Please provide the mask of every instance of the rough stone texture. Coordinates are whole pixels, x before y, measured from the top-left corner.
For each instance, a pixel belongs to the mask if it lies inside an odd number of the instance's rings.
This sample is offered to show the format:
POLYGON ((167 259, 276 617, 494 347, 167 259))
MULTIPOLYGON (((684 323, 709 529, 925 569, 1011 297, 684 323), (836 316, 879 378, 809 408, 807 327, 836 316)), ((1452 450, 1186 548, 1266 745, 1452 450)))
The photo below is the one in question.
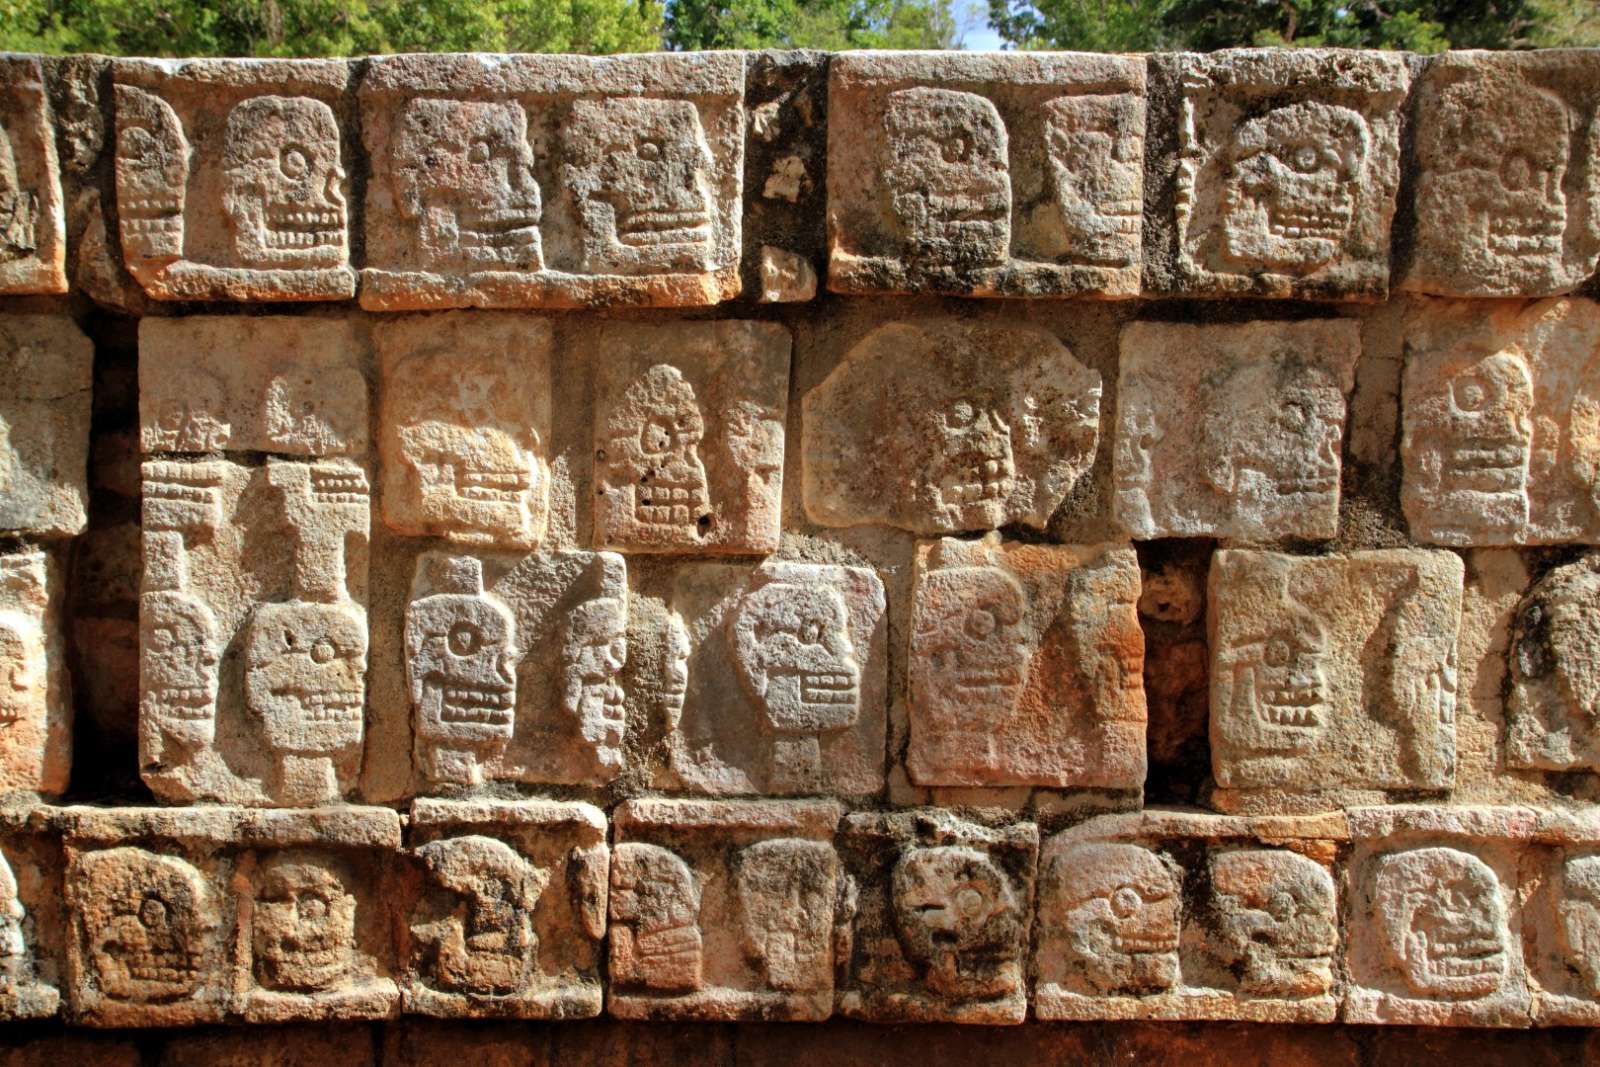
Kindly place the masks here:
POLYGON ((19 533, 51 538, 71 536, 83 531, 87 520, 87 473, 93 351, 89 340, 65 316, 21 314, 0 318, 0 379, 6 387, 0 391, 0 533, 19 533))
POLYGON ((1600 737, 1596 733, 1595 709, 1600 700, 1600 649, 1591 634, 1600 616, 1600 578, 1592 556, 1554 569, 1538 581, 1518 606, 1510 640, 1509 667, 1512 683, 1506 741, 1508 763, 1513 767, 1549 770, 1600 770, 1600 737))
POLYGON ((41 551, 0 554, 0 793, 37 793, 59 795, 67 788, 72 756, 72 691, 67 669, 65 636, 63 632, 64 569, 58 556, 41 551))
POLYGON ((65 215, 55 140, 43 74, 38 57, 9 55, 0 59, 0 168, 0 295, 67 292, 65 215))

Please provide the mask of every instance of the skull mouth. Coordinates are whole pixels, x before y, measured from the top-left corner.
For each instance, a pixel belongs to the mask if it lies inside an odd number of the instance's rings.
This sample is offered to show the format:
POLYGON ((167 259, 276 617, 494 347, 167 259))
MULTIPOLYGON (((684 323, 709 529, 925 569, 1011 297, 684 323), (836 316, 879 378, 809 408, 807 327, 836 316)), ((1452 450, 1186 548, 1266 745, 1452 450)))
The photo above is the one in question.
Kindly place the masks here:
POLYGON ((1353 202, 1349 195, 1330 191, 1322 197, 1292 202, 1274 200, 1267 205, 1267 222, 1269 231, 1274 237, 1297 240, 1323 240, 1336 242, 1342 239, 1350 224, 1353 212, 1353 202))
POLYGON ((1479 937, 1433 941, 1423 937, 1425 951, 1420 960, 1424 974, 1433 979, 1498 978, 1505 968, 1505 954, 1497 939, 1479 937))
POLYGON ((636 495, 634 510, 636 520, 642 525, 678 528, 695 525, 698 518, 707 508, 707 499, 703 486, 697 483, 674 483, 658 482, 651 486, 648 495, 636 495))
POLYGON ((531 478, 526 470, 511 469, 497 470, 468 470, 458 469, 456 476, 456 495, 463 500, 487 503, 520 503, 521 496, 531 489, 531 478))
POLYGON ((264 244, 270 250, 302 250, 343 246, 345 221, 343 212, 331 209, 315 210, 294 210, 280 207, 267 210, 265 217, 264 244))
POLYGON ((458 214, 459 244, 465 248, 482 247, 496 249, 511 249, 528 247, 539 243, 539 230, 540 214, 527 208, 513 206, 498 208, 466 209, 458 214))
POLYGON ((511 688, 492 688, 458 684, 443 688, 440 710, 440 721, 447 725, 484 726, 509 730, 513 724, 513 694, 511 688))
POLYGON ((360 688, 352 689, 313 689, 297 686, 272 688, 271 695, 276 700, 295 703, 304 722, 311 725, 345 724, 359 722, 362 714, 363 692, 360 688))
POLYGON ((153 196, 145 198, 133 198, 119 203, 118 208, 121 225, 126 233, 142 237, 170 236, 181 237, 183 229, 182 202, 174 196, 153 196))
POLYGON ((1487 245, 1493 253, 1512 256, 1540 256, 1558 254, 1561 250, 1565 219, 1563 213, 1546 210, 1508 210, 1498 207, 1485 215, 1487 245))
POLYGON ((1446 489, 1463 491, 1502 492, 1519 492, 1523 487, 1528 459, 1528 447, 1522 440, 1513 438, 1471 444, 1447 450, 1440 480, 1446 489))
POLYGON ((1114 939, 1114 944, 1118 952, 1131 956, 1165 954, 1178 951, 1178 939, 1176 935, 1163 931, 1152 932, 1125 932, 1117 934, 1114 939))
POLYGON ((927 195, 927 209, 931 221, 938 226, 959 228, 966 225, 991 226, 1008 219, 1010 212, 1010 196, 1003 191, 973 196, 957 194, 946 195, 932 194, 927 195))
MULTIPOLYGON (((833 707, 855 704, 857 697, 855 678, 851 674, 824 672, 794 672, 798 680, 801 704, 820 707, 833 707)), ((781 677, 785 672, 774 672, 774 677, 781 677)))
POLYGON ((1277 490, 1280 496, 1295 495, 1319 495, 1333 492, 1338 486, 1338 476, 1330 472, 1313 472, 1303 476, 1287 478, 1277 483, 1277 490))
POLYGON ((1320 688, 1312 686, 1296 687, 1279 687, 1267 690, 1260 705, 1259 713, 1263 721, 1270 725, 1300 728, 1311 728, 1319 726, 1325 706, 1320 688))
POLYGON ((205 471, 203 464, 150 463, 146 468, 142 491, 146 498, 172 503, 208 506, 212 500, 215 489, 221 484, 221 476, 205 471))
POLYGON ((364 473, 358 470, 337 469, 313 467, 310 473, 311 495, 316 503, 328 505, 345 504, 363 504, 369 499, 369 487, 364 473))
POLYGON ((955 683, 958 688, 969 694, 980 694, 985 697, 992 697, 1006 693, 1022 684, 1021 672, 1014 663, 999 663, 973 666, 956 672, 955 683))
POLYGON ((144 707, 147 712, 166 719, 189 722, 210 721, 212 714, 213 696, 207 687, 171 687, 156 689, 147 693, 144 702, 144 707))
POLYGON ((625 245, 648 247, 673 244, 703 242, 709 238, 711 223, 709 215, 703 210, 642 210, 623 213, 617 227, 619 239, 625 245))
POLYGON ((195 957, 181 948, 130 950, 115 957, 130 981, 162 987, 167 987, 177 992, 185 991, 199 982, 200 971, 195 957))
POLYGON ((328 987, 341 977, 346 967, 348 958, 346 946, 334 942, 329 944, 315 947, 300 946, 282 947, 268 963, 282 984, 314 989, 328 987))
POLYGON ((1002 459, 982 459, 966 464, 962 464, 942 477, 939 486, 940 499, 949 507, 990 501, 1002 501, 1010 495, 1015 480, 1008 464, 1002 459))

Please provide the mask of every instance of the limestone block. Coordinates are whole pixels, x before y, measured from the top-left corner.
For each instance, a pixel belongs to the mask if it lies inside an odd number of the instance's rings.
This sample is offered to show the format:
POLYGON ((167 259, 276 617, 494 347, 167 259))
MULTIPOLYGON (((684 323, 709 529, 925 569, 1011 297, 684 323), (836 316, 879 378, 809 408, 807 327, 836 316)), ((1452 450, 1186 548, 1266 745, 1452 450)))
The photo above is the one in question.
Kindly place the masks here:
POLYGON ((1406 316, 1402 454, 1404 469, 1401 500, 1412 536, 1420 541, 1457 546, 1600 542, 1600 305, 1588 300, 1560 299, 1534 303, 1426 301, 1411 305, 1406 316))
POLYGON ((46 87, 38 57, 9 54, 0 59, 0 197, 0 294, 60 293, 67 292, 65 218, 64 203, 46 87))
POLYGON ((0 815, 0 1019, 8 1022, 52 1018, 59 1012, 66 959, 67 914, 61 891, 65 860, 60 839, 49 809, 36 805, 30 808, 12 807, 0 815))
POLYGON ((697 306, 714 304, 738 294, 744 140, 744 57, 729 53, 624 56, 620 57, 416 55, 372 59, 360 86, 363 136, 374 174, 367 187, 368 227, 361 302, 373 311, 457 307, 697 306))
POLYGON ((595 539, 597 546, 639 552, 768 553, 778 548, 791 339, 782 325, 739 321, 696 323, 606 323, 600 326, 594 403, 595 539))
POLYGON ((1126 545, 1060 546, 1005 542, 995 532, 978 541, 945 539, 917 544, 908 663, 910 742, 907 763, 912 780, 921 785, 1027 785, 1139 789, 1144 782, 1146 706, 1143 685, 1144 638, 1136 616, 1141 576, 1134 551, 1126 545))
POLYGON ((263 467, 225 460, 147 460, 143 470, 143 582, 140 600, 140 763, 146 783, 162 801, 312 806, 340 799, 352 790, 362 757, 368 639, 365 609, 370 515, 366 468, 344 457, 310 461, 269 459, 263 467))
POLYGON ((1152 811, 1092 819, 1047 839, 1041 854, 1034 976, 1035 1008, 1040 1019, 1229 1019, 1276 1022, 1333 1022, 1342 992, 1335 974, 1339 932, 1334 855, 1346 832, 1342 816, 1242 818, 1183 812, 1152 811))
POLYGON ((1208 588, 1208 631, 1211 659, 1211 765, 1220 790, 1213 801, 1227 809, 1272 810, 1337 806, 1341 798, 1392 791, 1441 790, 1454 784, 1457 687, 1457 633, 1462 611, 1464 568, 1460 558, 1448 552, 1398 548, 1310 558, 1244 550, 1224 550, 1214 554, 1208 588))
POLYGON ((1519 862, 1538 815, 1529 808, 1355 808, 1348 813, 1354 845, 1347 872, 1346 914, 1368 920, 1349 924, 1345 962, 1349 983, 1342 1020, 1354 1023, 1516 1027, 1529 1025, 1530 997, 1522 946, 1522 914, 1519 905, 1519 862))
POLYGON ((1592 164, 1600 139, 1591 119, 1600 103, 1600 63, 1593 54, 1575 49, 1528 53, 1452 52, 1431 62, 1416 89, 1417 179, 1415 189, 1415 238, 1402 289, 1452 296, 1546 296, 1570 291, 1593 274, 1600 261, 1600 178, 1592 164))
POLYGON ((93 347, 69 317, 52 315, 10 314, 0 316, 0 395, 0 531, 61 538, 82 532, 87 522, 87 488, 93 347))
POLYGON ((73 704, 63 627, 66 574, 59 557, 41 550, 0 554, 0 794, 35 793, 58 795, 66 790, 71 769, 73 704))
POLYGON ((984 296, 1137 295, 1140 283, 1145 121, 1145 65, 1140 57, 1078 54, 884 54, 840 54, 830 62, 828 174, 829 286, 839 292, 932 291, 984 296))
POLYGON ((352 68, 344 60, 138 60, 115 61, 115 183, 121 240, 126 268, 153 298, 166 300, 292 301, 349 299, 355 295, 355 274, 349 265, 350 231, 347 168, 354 155, 347 99, 352 68))
POLYGON ((1092 465, 1098 441, 1101 375, 1081 365, 1055 336, 1035 326, 929 316, 896 321, 871 331, 803 401, 803 480, 805 511, 814 522, 835 526, 883 523, 927 535, 991 529, 1016 522, 1039 530, 1092 465))
POLYGON ((524 316, 460 313, 383 321, 373 327, 381 374, 379 433, 382 509, 385 524, 397 533, 435 536, 459 543, 532 548, 542 540, 547 525, 550 482, 552 333, 548 321, 524 316))
POLYGON ((415 766, 424 791, 501 781, 600 785, 615 778, 624 764, 626 720, 620 676, 627 659, 626 623, 628 595, 625 561, 617 554, 574 551, 474 556, 434 550, 418 557, 405 616, 403 648, 387 649, 388 656, 403 656, 411 703, 415 766))
POLYGON ((1522 856, 1519 885, 1524 953, 1532 995, 1535 1026, 1600 1025, 1600 879, 1600 821, 1592 810, 1564 811, 1541 811, 1533 840, 1522 856))
POLYGON ((1388 292, 1391 224, 1400 172, 1399 118, 1410 78, 1406 57, 1391 53, 1304 49, 1240 49, 1204 54, 1181 54, 1162 61, 1176 83, 1177 160, 1167 215, 1155 221, 1157 231, 1168 228, 1176 266, 1169 277, 1147 279, 1146 288, 1196 295, 1236 295, 1320 299, 1380 299, 1388 292))
POLYGON ((299 456, 365 456, 368 448, 368 354, 354 322, 347 318, 296 316, 194 316, 181 318, 145 317, 139 324, 140 443, 144 453, 257 452, 299 456))
POLYGON ((846 816, 838 839, 854 913, 850 944, 840 947, 844 965, 837 1006, 844 1016, 881 1022, 949 1022, 989 1025, 1022 1023, 1027 1009, 1024 977, 1039 847, 1036 825, 971 812, 976 822, 943 809, 916 809, 881 813, 860 812, 846 816))
POLYGON ((1231 325, 1132 323, 1122 331, 1116 437, 1113 452, 1114 507, 1117 518, 1134 538, 1214 536, 1255 540, 1330 538, 1338 533, 1342 444, 1361 340, 1357 321, 1328 319, 1231 325))
POLYGON ((588 804, 545 801, 453 801, 418 799, 411 807, 409 844, 416 866, 402 956, 406 961, 405 1011, 439 1017, 572 1019, 599 1016, 602 1006, 601 957, 606 926, 609 859, 605 813, 588 804))
POLYGON ((787 800, 750 802, 638 799, 625 802, 615 812, 609 907, 609 1014, 622 1019, 823 1020, 832 1013, 836 953, 849 889, 832 841, 842 809, 832 802, 787 800))
POLYGON ((771 561, 759 565, 699 564, 677 570, 660 642, 669 649, 660 679, 640 679, 634 698, 666 721, 668 755, 658 785, 716 794, 760 793, 865 795, 881 790, 884 780, 887 697, 888 624, 883 583, 870 568, 771 561))
POLYGON ((1517 607, 1510 640, 1509 666, 1511 682, 1506 729, 1506 763, 1513 767, 1553 771, 1600 770, 1600 735, 1593 713, 1600 699, 1600 645, 1595 632, 1600 622, 1600 575, 1593 555, 1553 569, 1536 582, 1517 607))

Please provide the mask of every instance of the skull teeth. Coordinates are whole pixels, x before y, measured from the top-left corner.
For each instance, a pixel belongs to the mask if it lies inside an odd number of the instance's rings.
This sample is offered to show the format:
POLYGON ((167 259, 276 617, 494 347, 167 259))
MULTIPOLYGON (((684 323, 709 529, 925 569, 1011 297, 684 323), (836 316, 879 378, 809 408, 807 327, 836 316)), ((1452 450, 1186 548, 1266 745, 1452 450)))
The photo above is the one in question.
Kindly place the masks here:
POLYGON ((297 700, 307 721, 314 723, 347 722, 358 720, 361 716, 364 693, 360 690, 329 690, 275 689, 271 692, 275 698, 297 700))
POLYGON ((927 199, 928 211, 935 221, 945 225, 967 223, 994 224, 1007 219, 1010 213, 1010 200, 1005 195, 997 193, 993 195, 979 196, 930 194, 927 199))
POLYGON ((466 471, 458 476, 457 495, 464 499, 491 502, 516 502, 530 487, 530 478, 525 470, 503 470, 499 471, 466 471))
POLYGON ((1322 705, 1319 690, 1313 687, 1279 688, 1267 696, 1261 706, 1261 716, 1268 724, 1283 726, 1306 727, 1319 725, 1322 705))
POLYGON ((832 673, 801 673, 800 678, 801 701, 808 704, 853 704, 857 698, 855 678, 848 674, 832 673))
POLYGON ((688 211, 640 211, 628 213, 618 224, 618 234, 623 243, 635 245, 655 245, 704 241, 708 237, 711 224, 709 216, 704 211, 692 210, 688 211))

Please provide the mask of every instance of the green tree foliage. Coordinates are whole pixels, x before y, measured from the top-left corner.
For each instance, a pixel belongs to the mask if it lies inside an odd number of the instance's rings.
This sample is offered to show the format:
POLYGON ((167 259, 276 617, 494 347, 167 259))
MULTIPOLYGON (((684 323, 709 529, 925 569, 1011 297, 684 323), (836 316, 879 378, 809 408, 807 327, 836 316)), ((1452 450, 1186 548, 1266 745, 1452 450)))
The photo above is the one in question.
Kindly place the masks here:
POLYGON ((854 48, 948 49, 958 44, 958 28, 952 0, 668 0, 666 41, 670 47, 682 50, 732 48, 792 47, 838 50, 854 48))

